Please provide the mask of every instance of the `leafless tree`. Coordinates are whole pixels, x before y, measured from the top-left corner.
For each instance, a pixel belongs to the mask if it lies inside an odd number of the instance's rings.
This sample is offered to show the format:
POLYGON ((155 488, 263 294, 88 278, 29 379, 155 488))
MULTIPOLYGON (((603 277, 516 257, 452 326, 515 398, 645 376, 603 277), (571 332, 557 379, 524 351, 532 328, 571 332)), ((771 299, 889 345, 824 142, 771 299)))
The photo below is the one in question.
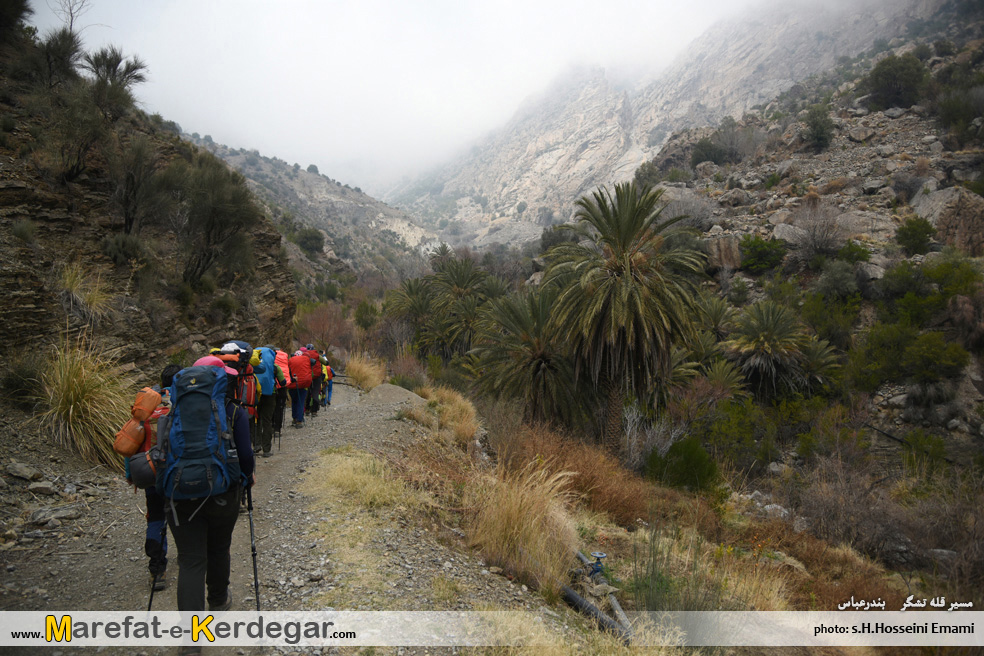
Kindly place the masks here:
POLYGON ((50 10, 63 21, 70 31, 74 31, 74 27, 75 23, 80 17, 91 9, 90 0, 49 0, 47 4, 50 10))

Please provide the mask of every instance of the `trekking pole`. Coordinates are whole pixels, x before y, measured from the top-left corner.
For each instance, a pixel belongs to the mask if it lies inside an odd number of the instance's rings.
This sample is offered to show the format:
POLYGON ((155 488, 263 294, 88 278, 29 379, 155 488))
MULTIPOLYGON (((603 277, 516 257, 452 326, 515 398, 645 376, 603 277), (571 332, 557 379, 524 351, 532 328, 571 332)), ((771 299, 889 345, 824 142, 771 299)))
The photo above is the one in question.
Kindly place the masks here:
POLYGON ((257 551, 256 546, 254 525, 252 512, 253 506, 251 490, 251 486, 246 487, 247 505, 251 538, 251 547, 253 566, 255 599, 257 612, 260 612, 259 587, 258 580, 257 557, 257 551))

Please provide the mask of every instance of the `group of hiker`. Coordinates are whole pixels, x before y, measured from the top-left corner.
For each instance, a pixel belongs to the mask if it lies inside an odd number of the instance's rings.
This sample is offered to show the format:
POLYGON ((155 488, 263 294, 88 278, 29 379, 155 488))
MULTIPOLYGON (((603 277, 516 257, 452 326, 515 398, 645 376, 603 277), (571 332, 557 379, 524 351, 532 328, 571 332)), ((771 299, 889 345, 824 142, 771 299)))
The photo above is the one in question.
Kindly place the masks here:
POLYGON ((335 373, 325 356, 309 344, 290 354, 271 345, 254 349, 246 342, 231 339, 188 367, 172 364, 163 369, 159 386, 145 387, 137 394, 129 420, 117 434, 114 449, 125 457, 127 481, 144 490, 147 506, 145 548, 151 576, 151 594, 166 587, 168 528, 178 551, 177 610, 183 611, 212 610, 229 610, 232 600, 229 588, 231 539, 242 501, 248 494, 252 510, 250 489, 255 482, 255 457, 273 456, 273 437, 282 430, 287 399, 291 400, 292 428, 303 428, 306 415, 313 415, 330 404, 335 373), (156 436, 152 421, 157 420, 156 436))

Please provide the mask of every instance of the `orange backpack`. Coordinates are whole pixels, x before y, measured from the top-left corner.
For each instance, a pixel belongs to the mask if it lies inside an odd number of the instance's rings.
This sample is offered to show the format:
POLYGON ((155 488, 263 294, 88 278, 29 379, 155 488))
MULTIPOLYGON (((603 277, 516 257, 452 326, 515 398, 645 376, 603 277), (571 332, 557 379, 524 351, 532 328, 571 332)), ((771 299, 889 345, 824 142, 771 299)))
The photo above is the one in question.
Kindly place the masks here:
POLYGON ((146 386, 137 393, 134 403, 131 407, 131 417, 116 434, 113 446, 114 450, 121 455, 128 457, 140 451, 145 444, 149 445, 152 440, 153 432, 148 420, 161 402, 161 394, 146 386))

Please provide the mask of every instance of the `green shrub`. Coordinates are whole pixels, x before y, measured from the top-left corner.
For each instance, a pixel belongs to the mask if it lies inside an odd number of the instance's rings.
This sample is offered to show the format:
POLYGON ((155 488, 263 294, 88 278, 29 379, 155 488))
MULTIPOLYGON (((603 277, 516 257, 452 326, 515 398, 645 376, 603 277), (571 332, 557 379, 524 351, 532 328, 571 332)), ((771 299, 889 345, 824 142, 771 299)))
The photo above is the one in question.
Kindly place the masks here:
POLYGON ((906 435, 902 456, 904 463, 917 470, 924 466, 931 471, 938 470, 945 465, 945 443, 942 437, 929 434, 921 429, 916 429, 906 435))
POLYGON ((364 330, 369 330, 374 326, 378 318, 378 309, 374 304, 366 300, 362 300, 357 307, 354 314, 355 323, 364 330))
POLYGON ((900 107, 909 107, 917 103, 924 92, 929 75, 925 66, 912 54, 907 53, 901 56, 890 55, 877 63, 865 80, 865 84, 872 97, 873 105, 879 108, 900 107))
POLYGON ((778 266, 782 261, 786 253, 786 247, 780 240, 766 240, 757 235, 745 235, 739 244, 741 255, 741 269, 754 273, 760 273, 778 266))
POLYGON ((806 294, 800 310, 803 320, 817 335, 821 339, 826 340, 839 349, 847 351, 851 344, 853 336, 853 327, 859 316, 861 304, 859 296, 829 299, 818 293, 806 294))
POLYGON ((310 259, 322 254, 324 246, 324 234, 319 230, 315 228, 303 228, 296 233, 295 237, 295 241, 301 249, 310 259))
POLYGON ((937 56, 946 57, 954 55, 956 51, 954 44, 948 40, 944 39, 941 39, 934 42, 933 47, 937 56))
POLYGON ((718 405, 714 412, 705 419, 694 426, 693 436, 697 437, 706 445, 716 460, 738 468, 747 467, 755 461, 756 451, 756 441, 767 434, 770 425, 763 410, 750 398, 732 400, 718 405))
POLYGON ((860 262, 866 262, 870 260, 870 251, 866 248, 850 239, 838 252, 836 256, 839 259, 847 262, 853 264, 860 262))
POLYGON ((938 332, 929 332, 919 336, 907 346, 902 356, 901 366, 907 378, 914 382, 924 384, 937 382, 947 378, 953 378, 959 375, 969 362, 969 354, 959 344, 947 343, 942 334, 938 332))
POLYGON ((13 117, 8 115, 4 115, 0 120, 0 131, 7 133, 12 132, 16 127, 16 121, 13 117))
POLYGON ((689 171, 674 167, 667 173, 666 181, 672 183, 683 183, 691 181, 693 178, 693 174, 689 171))
POLYGON ((918 216, 909 218, 896 230, 896 240, 908 255, 923 254, 928 252, 931 238, 935 236, 936 230, 929 221, 918 216))
POLYGON ((133 262, 139 262, 143 261, 145 254, 142 242, 136 235, 123 233, 106 236, 102 241, 102 250, 104 254, 112 260, 115 265, 119 266, 123 266, 133 262))
POLYGON ((814 105, 809 109, 806 121, 806 131, 805 136, 806 140, 814 149, 818 151, 822 150, 828 146, 832 140, 834 124, 829 115, 829 109, 825 104, 814 105))
POLYGON ((814 285, 815 292, 829 299, 845 299, 855 295, 858 291, 853 265, 841 260, 831 260, 824 264, 822 273, 814 285))
POLYGON ((226 320, 241 308, 241 304, 232 293, 227 292, 215 298, 211 303, 210 308, 220 313, 226 320))
POLYGON ((779 184, 781 180, 781 178, 778 172, 774 172, 769 175, 764 184, 766 189, 771 189, 779 184))
POLYGON ((747 283, 744 278, 736 277, 730 282, 728 293, 728 298, 729 302, 736 306, 742 306, 749 300, 749 288, 747 283))
POLYGON ((37 225, 29 219, 20 219, 13 224, 12 229, 12 233, 16 238, 25 243, 32 243, 35 239, 37 225))
POLYGON ((716 463, 695 437, 689 437, 673 444, 667 451, 666 456, 660 456, 657 450, 653 451, 648 458, 646 466, 647 475, 668 485, 699 491, 712 487, 718 481, 718 469, 716 463))
POLYGON ((924 62, 933 56, 933 48, 927 43, 922 43, 913 48, 912 54, 919 60, 924 62))
POLYGON ((917 337, 917 330, 910 325, 898 324, 875 323, 863 336, 861 345, 851 350, 848 356, 847 376, 853 386, 862 391, 873 392, 884 382, 901 378, 903 371, 901 365, 900 356, 917 337))
POLYGON ((693 149, 691 157, 691 167, 694 168, 699 164, 705 161, 710 161, 718 165, 722 165, 728 162, 728 153, 725 148, 716 144, 709 138, 706 137, 699 140, 693 149))

